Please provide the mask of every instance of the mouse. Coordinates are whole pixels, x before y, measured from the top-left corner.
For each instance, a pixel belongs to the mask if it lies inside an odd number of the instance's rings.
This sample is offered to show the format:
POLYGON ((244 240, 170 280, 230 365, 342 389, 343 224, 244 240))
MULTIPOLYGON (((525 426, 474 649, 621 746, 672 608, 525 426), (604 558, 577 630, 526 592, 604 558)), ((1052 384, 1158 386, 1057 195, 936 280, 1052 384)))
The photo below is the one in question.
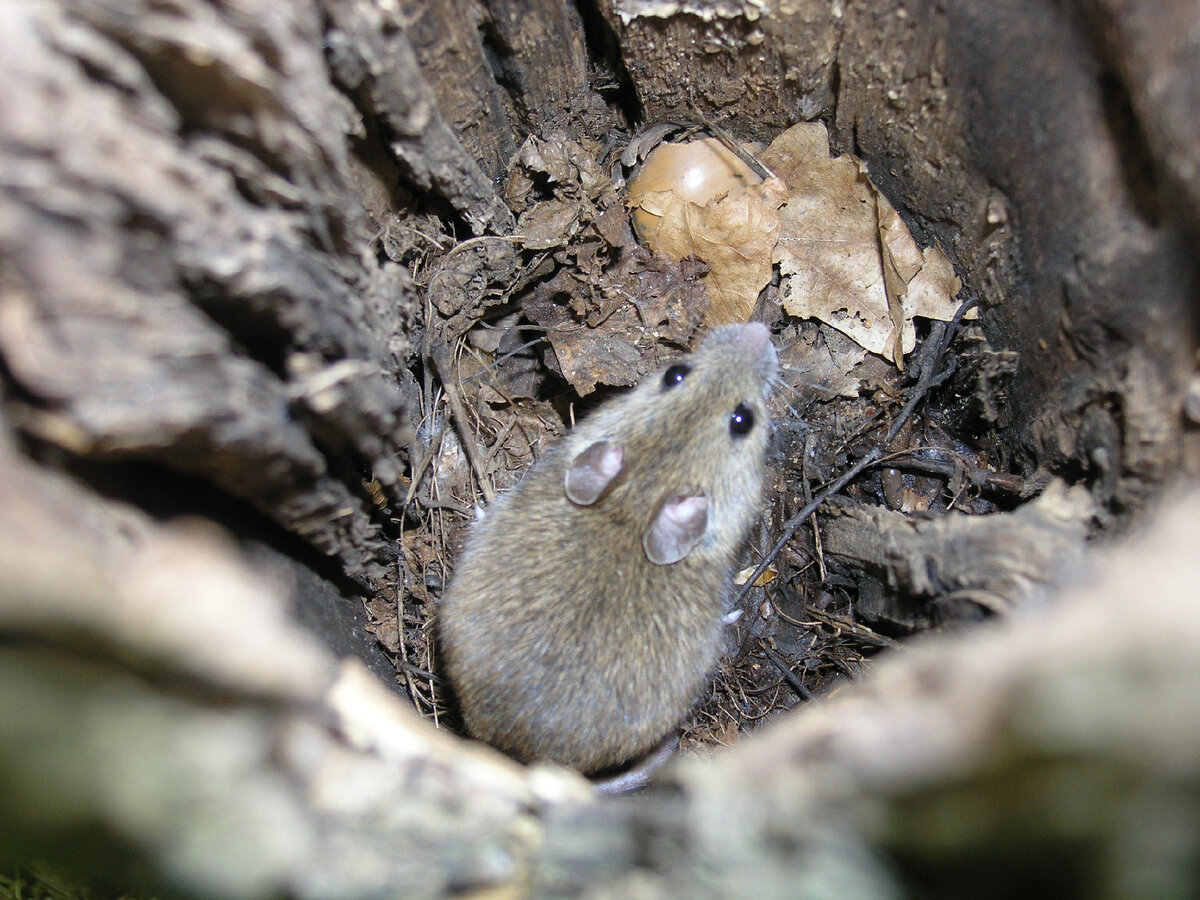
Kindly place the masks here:
POLYGON ((554 445, 471 528, 437 612, 437 637, 442 663, 469 734, 524 763, 548 761, 594 776, 616 771, 650 753, 683 723, 708 687, 721 651, 724 619, 731 601, 734 570, 751 526, 760 515, 770 423, 767 402, 778 374, 778 359, 766 325, 754 322, 711 329, 696 349, 596 409, 554 445))

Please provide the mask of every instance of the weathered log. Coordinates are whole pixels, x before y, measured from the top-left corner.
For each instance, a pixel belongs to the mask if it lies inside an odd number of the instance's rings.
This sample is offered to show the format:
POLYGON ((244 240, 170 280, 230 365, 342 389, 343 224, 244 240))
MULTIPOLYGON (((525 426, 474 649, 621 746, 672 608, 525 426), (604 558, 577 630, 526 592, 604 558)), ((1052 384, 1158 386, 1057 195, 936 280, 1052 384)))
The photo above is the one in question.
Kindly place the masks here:
POLYGON ((901 608, 910 611, 899 623, 906 627, 931 626, 973 612, 1008 613, 1041 599, 1076 566, 1094 510, 1090 496, 1082 486, 1067 491, 1057 482, 1032 502, 1007 515, 971 516, 953 512, 939 516, 910 516, 879 507, 833 502, 826 505, 820 518, 824 554, 845 567, 865 574, 858 598, 858 613, 868 621, 895 616, 901 608), (899 597, 886 602, 876 594, 876 584, 899 597))
POLYGON ((350 182, 345 139, 347 101, 330 86, 319 49, 319 20, 310 6, 283 13, 247 7, 223 17, 203 16, 204 4, 152 9, 84 2, 67 10, 51 2, 4 6, 2 36, 7 79, 22 86, 0 101, 0 151, 10 187, 0 198, 0 253, 4 261, 0 348, 22 396, 9 411, 34 438, 87 460, 154 462, 210 484, 264 513, 321 552, 338 558, 347 575, 370 582, 381 576, 388 549, 361 491, 330 470, 329 451, 339 451, 394 488, 401 474, 395 459, 406 423, 401 393, 387 377, 403 360, 413 294, 404 271, 378 267, 365 255, 366 223, 350 182))
MULTIPOLYGON (((1182 410, 1194 368, 1197 190, 1195 3, 1142 0, 693 3, 458 0, 454 3, 33 0, 0 4, 0 679, 0 857, 6 865, 41 859, 110 883, 203 896, 436 897, 473 890, 547 895, 788 896, 955 894, 986 885, 1142 897, 1195 893, 1200 599, 1189 525, 1200 512, 1194 493, 1120 551, 1093 550, 1083 586, 1023 607, 1010 622, 892 652, 869 674, 713 761, 682 759, 659 789, 625 802, 598 802, 571 772, 521 767, 436 729, 342 655, 391 664, 364 633, 359 594, 424 635, 441 568, 414 573, 392 543, 425 514, 408 496, 446 426, 436 379, 456 370, 445 339, 571 283, 591 289, 628 229, 601 167, 609 131, 663 118, 712 118, 740 137, 766 139, 803 117, 827 120, 836 150, 856 152, 922 241, 936 238, 983 303, 982 329, 1015 379, 1002 416, 988 392, 977 440, 1014 484, 1040 485, 1057 473, 1091 495, 1060 523, 1036 504, 960 527, 955 516, 931 525, 876 511, 828 527, 828 557, 878 580, 917 597, 957 588, 998 609, 1015 593, 1039 593, 1078 546, 1086 507, 1108 524, 1181 484, 1194 485, 1200 445, 1182 410), (541 188, 571 212, 573 180, 592 180, 585 253, 515 224, 541 188), (513 174, 523 141, 555 131, 563 158, 513 174), (953 570, 927 569, 951 548, 953 570)), ((490 406, 531 398, 502 381, 454 411, 501 433, 490 406)), ((812 463, 830 481, 849 443, 812 463)), ((624 259, 630 286, 654 268, 624 259)), ((498 437, 474 462, 503 454, 498 437)))
POLYGON ((609 896, 637 889, 664 896, 894 896, 914 884, 1070 892, 1083 883, 1111 895, 1186 896, 1200 852, 1197 827, 1200 654, 1200 562, 1189 547, 1200 498, 1193 493, 1107 560, 1074 592, 972 636, 944 635, 882 662, 869 677, 714 761, 681 760, 666 779, 673 788, 628 800, 600 800, 573 774, 541 767, 524 770, 496 754, 437 732, 356 665, 342 665, 290 621, 279 585, 240 564, 227 545, 206 530, 160 529, 140 515, 16 459, 8 448, 0 474, 0 629, 6 638, 0 654, 0 846, 6 859, 39 859, 114 883, 209 897, 433 897, 469 889, 552 895, 609 896), (64 556, 72 559, 77 584, 65 593, 59 573, 64 556))

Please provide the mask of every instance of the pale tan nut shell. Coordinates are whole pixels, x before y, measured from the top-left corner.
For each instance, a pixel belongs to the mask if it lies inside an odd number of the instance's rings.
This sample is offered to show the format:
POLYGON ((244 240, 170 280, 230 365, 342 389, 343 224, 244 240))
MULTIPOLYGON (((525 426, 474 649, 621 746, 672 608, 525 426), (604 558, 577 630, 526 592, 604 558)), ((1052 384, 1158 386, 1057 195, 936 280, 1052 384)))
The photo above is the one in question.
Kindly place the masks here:
POLYGON ((661 143, 650 153, 629 185, 629 199, 634 227, 639 239, 653 250, 654 235, 661 221, 661 205, 652 195, 660 193, 670 193, 681 199, 704 206, 736 189, 762 181, 745 162, 714 137, 683 143, 661 143))

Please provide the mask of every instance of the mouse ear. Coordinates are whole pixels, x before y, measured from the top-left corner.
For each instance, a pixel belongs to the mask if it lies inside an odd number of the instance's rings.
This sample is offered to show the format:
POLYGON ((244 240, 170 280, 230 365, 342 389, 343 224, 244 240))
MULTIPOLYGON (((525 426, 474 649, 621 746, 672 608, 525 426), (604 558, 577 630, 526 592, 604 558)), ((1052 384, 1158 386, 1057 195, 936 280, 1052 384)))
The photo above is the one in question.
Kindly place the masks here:
POLYGON ((702 495, 677 495, 666 500, 660 508, 643 538, 643 547, 648 560, 655 565, 667 565, 683 560, 703 536, 707 523, 707 497, 702 495))
POLYGON ((623 453, 621 446, 610 440, 600 440, 591 444, 576 456, 565 474, 564 485, 567 498, 576 505, 587 506, 595 503, 622 469, 623 453))

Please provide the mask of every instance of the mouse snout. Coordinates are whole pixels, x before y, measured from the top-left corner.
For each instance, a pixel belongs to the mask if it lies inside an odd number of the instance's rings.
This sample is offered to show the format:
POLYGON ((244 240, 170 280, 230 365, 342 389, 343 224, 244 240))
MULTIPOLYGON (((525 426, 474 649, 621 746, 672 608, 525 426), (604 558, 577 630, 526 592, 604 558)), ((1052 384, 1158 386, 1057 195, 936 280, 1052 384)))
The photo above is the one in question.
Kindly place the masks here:
POLYGON ((749 322, 740 328, 737 337, 737 341, 748 350, 755 352, 763 352, 770 344, 770 337, 768 328, 761 322, 749 322))
POLYGON ((753 356, 759 369, 767 379, 771 378, 775 373, 777 366, 777 355, 774 347, 770 339, 770 333, 767 327, 761 322, 750 322, 740 327, 736 337, 736 343, 753 356))

